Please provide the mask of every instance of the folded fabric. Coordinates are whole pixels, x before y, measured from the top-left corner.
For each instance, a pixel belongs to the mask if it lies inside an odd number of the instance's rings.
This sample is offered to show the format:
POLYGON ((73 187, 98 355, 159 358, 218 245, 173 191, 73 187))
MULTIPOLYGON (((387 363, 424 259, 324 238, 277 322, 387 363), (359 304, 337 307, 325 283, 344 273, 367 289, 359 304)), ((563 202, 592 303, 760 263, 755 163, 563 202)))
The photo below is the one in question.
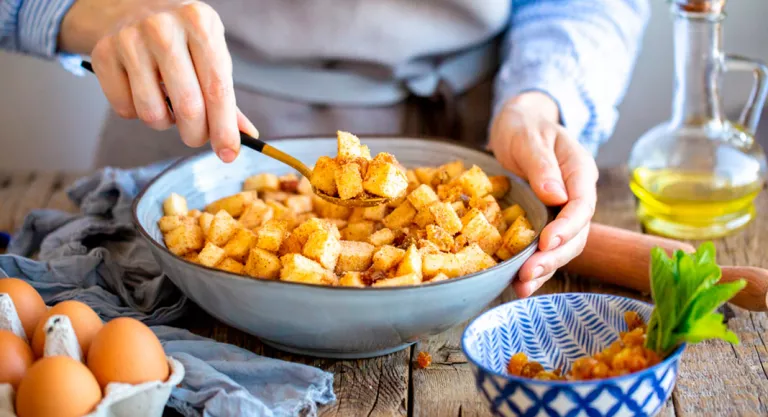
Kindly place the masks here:
POLYGON ((38 290, 49 305, 65 300, 78 300, 89 305, 106 321, 116 317, 133 317, 152 327, 162 342, 167 353, 185 365, 185 377, 180 387, 173 390, 169 405, 185 416, 270 416, 317 415, 317 405, 335 401, 332 374, 310 366, 263 357, 246 350, 194 335, 186 330, 163 326, 185 316, 190 303, 162 272, 142 238, 136 233, 131 220, 131 202, 147 182, 171 163, 163 163, 132 170, 106 169, 76 182, 67 193, 80 209, 79 215, 52 210, 38 210, 29 214, 18 233, 12 238, 6 255, 0 255, 0 275, 25 279, 38 290), (37 252, 37 261, 28 258, 37 252))

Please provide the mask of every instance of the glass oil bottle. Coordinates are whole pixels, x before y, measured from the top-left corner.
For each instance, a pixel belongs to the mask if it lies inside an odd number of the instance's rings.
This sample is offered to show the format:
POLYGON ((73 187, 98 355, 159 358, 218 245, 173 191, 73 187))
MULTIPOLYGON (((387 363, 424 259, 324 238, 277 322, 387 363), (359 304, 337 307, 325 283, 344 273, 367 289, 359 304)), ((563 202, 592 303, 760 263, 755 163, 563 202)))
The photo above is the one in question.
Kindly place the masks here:
POLYGON ((763 188, 766 170, 766 156, 754 137, 768 89, 768 67, 759 61, 723 53, 721 42, 725 0, 670 0, 674 22, 674 87, 672 115, 669 121, 653 128, 638 139, 632 149, 629 161, 631 190, 638 199, 637 215, 648 232, 680 239, 707 239, 725 236, 744 227, 756 216, 754 200, 763 188), (756 81, 739 120, 734 123, 724 117, 721 93, 722 76, 727 71, 747 71, 753 73, 756 81))

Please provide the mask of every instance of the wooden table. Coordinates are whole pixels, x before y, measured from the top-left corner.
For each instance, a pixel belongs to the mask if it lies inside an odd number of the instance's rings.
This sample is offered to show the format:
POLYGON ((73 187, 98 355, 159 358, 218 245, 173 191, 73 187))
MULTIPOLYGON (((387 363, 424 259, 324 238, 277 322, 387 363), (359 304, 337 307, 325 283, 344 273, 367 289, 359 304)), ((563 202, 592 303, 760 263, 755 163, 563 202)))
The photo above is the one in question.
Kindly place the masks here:
MULTIPOLYGON (((313 365, 334 373, 334 388, 338 398, 336 402, 319 410, 323 416, 387 416, 391 415, 426 416, 484 416, 490 414, 484 401, 475 389, 471 370, 459 347, 463 325, 423 341, 409 349, 375 359, 352 361, 320 360, 283 353, 263 345, 255 338, 206 317, 192 328, 197 333, 246 348, 260 354, 313 365), (420 351, 431 353, 433 364, 426 369, 417 369, 412 365, 420 351)), ((740 337, 741 345, 733 346, 716 340, 691 347, 685 353, 678 382, 673 397, 662 411, 661 416, 749 416, 768 415, 768 314, 751 313, 732 306, 729 326, 740 337)), ((16 230, 29 210, 43 207, 74 210, 62 191, 78 174, 11 172, 0 174, 0 230, 16 230)), ((768 195, 764 192, 757 201, 760 217, 744 232, 717 242, 719 263, 726 265, 732 264, 768 267, 766 252, 768 245, 768 195)), ((627 175, 623 169, 613 169, 601 172, 596 221, 633 230, 641 230, 634 214, 634 200, 627 186, 627 175)), ((615 294, 647 299, 644 295, 599 283, 589 279, 562 274, 548 282, 537 294, 560 292, 587 291, 615 294)), ((508 289, 493 305, 510 300, 513 293, 508 289)))

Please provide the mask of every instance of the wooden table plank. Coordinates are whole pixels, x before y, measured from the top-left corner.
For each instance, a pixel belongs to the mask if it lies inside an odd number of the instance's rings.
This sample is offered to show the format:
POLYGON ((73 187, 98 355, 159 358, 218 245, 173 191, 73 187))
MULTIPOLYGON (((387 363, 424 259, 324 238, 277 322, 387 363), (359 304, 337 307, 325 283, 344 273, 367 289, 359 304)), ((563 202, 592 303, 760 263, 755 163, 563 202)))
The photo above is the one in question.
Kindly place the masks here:
POLYGON ((35 174, 34 179, 23 192, 16 207, 13 218, 14 230, 21 226, 27 214, 31 211, 35 209, 46 207, 54 192, 63 178, 61 173, 53 172, 41 172, 35 174))
POLYGON ((73 213, 78 211, 77 207, 72 202, 66 194, 66 190, 78 179, 85 175, 84 173, 66 173, 61 176, 50 198, 45 207, 47 208, 60 210, 73 213))
POLYGON ((195 326, 194 332, 221 342, 233 344, 264 356, 310 365, 323 369, 334 374, 334 388, 337 398, 336 402, 320 408, 319 415, 324 416, 404 416, 408 414, 408 389, 410 374, 410 348, 381 357, 364 360, 340 361, 314 358, 282 352, 264 345, 255 337, 210 319, 195 326), (213 327, 205 327, 210 323, 213 327))
POLYGON ((628 172, 624 167, 601 170, 597 186, 597 190, 598 200, 595 213, 593 217, 593 222, 619 227, 638 232, 642 230, 641 226, 636 216, 635 211, 636 204, 635 199, 628 187, 628 172))
POLYGON ((4 170, 0 170, 0 190, 1 190, 7 187, 10 182, 11 177, 14 171, 4 170))
MULTIPOLYGON (((410 376, 410 349, 403 350, 383 357, 356 361, 334 361, 328 360, 313 364, 334 373, 334 387, 337 397, 337 401, 321 409, 319 415, 325 416, 408 416, 408 383, 410 376)), ((291 360, 279 354, 275 357, 291 360)))
POLYGON ((28 171, 15 171, 11 173, 10 178, 3 182, 5 185, 0 191, 0 231, 11 233, 16 231, 15 219, 16 209, 21 201, 21 197, 25 194, 34 178, 36 173, 28 171))
MULTIPOLYGON (((445 332, 418 343, 413 349, 412 357, 415 362, 419 352, 424 352, 430 355, 432 359, 431 366, 421 370, 415 363, 412 364, 412 387, 411 392, 412 416, 487 416, 491 415, 488 407, 483 398, 477 393, 471 368, 461 349, 461 338, 463 330, 467 323, 463 323, 445 332)), ((510 287, 499 298, 491 303, 487 308, 491 308, 514 297, 510 287)))

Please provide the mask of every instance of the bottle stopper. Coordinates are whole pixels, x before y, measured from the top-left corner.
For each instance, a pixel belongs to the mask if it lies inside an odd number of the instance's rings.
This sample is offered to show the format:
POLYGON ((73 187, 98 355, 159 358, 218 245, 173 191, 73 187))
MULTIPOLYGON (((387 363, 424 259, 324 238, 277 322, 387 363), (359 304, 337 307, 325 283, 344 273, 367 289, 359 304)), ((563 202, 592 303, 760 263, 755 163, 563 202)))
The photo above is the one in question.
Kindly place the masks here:
POLYGON ((680 11, 695 13, 720 14, 724 12, 726 0, 672 0, 680 11))

